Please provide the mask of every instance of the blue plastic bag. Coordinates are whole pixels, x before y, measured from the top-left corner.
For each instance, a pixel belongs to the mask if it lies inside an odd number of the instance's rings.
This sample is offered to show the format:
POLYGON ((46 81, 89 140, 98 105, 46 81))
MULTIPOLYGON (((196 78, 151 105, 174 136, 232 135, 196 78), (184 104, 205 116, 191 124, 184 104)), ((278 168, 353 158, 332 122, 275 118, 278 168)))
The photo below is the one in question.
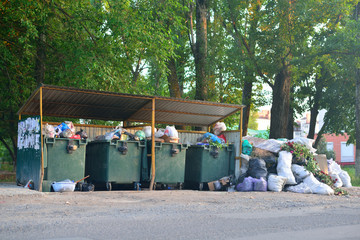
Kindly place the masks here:
POLYGON ((251 155, 252 151, 252 146, 249 142, 248 140, 244 140, 242 144, 242 153, 246 155, 251 155))

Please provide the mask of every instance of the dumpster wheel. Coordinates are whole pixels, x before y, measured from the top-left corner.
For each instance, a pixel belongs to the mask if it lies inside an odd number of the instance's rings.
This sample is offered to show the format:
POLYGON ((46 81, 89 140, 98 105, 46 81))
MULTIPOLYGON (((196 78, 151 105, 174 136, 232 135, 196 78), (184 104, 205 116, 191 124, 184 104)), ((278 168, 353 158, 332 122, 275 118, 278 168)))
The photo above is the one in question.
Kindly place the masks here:
POLYGON ((203 189, 203 183, 199 183, 199 191, 202 191, 203 189))
POLYGON ((106 182, 106 188, 109 192, 110 191, 112 190, 112 186, 111 182, 106 182))

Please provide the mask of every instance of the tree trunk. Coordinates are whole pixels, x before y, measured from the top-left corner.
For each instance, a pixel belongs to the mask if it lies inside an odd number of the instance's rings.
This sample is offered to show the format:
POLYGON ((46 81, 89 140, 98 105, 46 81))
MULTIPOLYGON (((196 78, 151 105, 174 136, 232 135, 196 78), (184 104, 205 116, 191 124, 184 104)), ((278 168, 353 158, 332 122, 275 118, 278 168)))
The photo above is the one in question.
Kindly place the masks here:
POLYGON ((311 139, 314 139, 315 133, 316 124, 316 120, 318 115, 320 106, 320 102, 322 95, 322 91, 324 86, 324 82, 323 82, 327 76, 327 70, 326 72, 323 65, 321 71, 321 76, 319 77, 317 76, 315 81, 315 88, 316 90, 313 102, 314 102, 312 107, 311 105, 311 110, 310 125, 309 132, 307 137, 311 139))
MULTIPOLYGON (((287 129, 287 137, 285 138, 289 139, 293 139, 294 137, 294 110, 292 106, 291 105, 290 103, 289 110, 288 122, 287 129)), ((293 102, 293 97, 291 97, 291 102, 293 102)))
POLYGON ((356 80, 356 134, 356 150, 355 169, 355 174, 358 178, 360 175, 360 68, 357 69, 356 80))
POLYGON ((46 39, 44 28, 45 27, 38 27, 39 37, 38 35, 37 46, 37 50, 35 68, 35 79, 37 83, 37 85, 44 82, 45 78, 45 69, 46 51, 46 47, 45 43, 46 39))
MULTIPOLYGON (((356 148, 355 167, 355 176, 358 177, 360 176, 360 68, 357 68, 356 73, 356 123, 355 134, 356 144, 356 148)), ((354 15, 355 21, 357 21, 358 23, 360 11, 360 3, 359 3, 355 6, 354 15)), ((360 35, 358 33, 357 38, 360 39, 360 35)))
POLYGON ((275 79, 275 83, 273 89, 273 99, 271 111, 270 133, 269 137, 274 139, 281 138, 287 138, 288 119, 289 115, 290 99, 290 91, 291 79, 290 72, 287 65, 283 62, 283 66, 280 72, 276 75, 275 79))
POLYGON ((243 136, 245 136, 247 135, 248 127, 249 120, 251 107, 251 103, 253 80, 246 78, 245 82, 244 83, 242 98, 242 104, 246 106, 244 107, 243 112, 243 136))
POLYGON ((196 0, 196 41, 195 56, 196 84, 196 88, 195 99, 200 100, 207 100, 207 73, 206 69, 207 65, 207 0, 196 0))
POLYGON ((168 61, 167 62, 167 67, 169 70, 170 71, 168 75, 167 76, 168 84, 169 88, 170 96, 171 97, 181 98, 181 95, 179 81, 177 73, 176 63, 174 58, 173 57, 168 61))

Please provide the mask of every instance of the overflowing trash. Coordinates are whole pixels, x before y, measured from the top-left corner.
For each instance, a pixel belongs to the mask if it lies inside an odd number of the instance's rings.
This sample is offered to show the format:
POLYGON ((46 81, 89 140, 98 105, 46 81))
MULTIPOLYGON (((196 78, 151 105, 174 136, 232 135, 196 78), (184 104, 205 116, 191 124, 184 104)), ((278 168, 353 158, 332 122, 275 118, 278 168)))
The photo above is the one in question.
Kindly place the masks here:
POLYGON ((70 121, 65 121, 57 126, 49 125, 47 122, 43 130, 45 137, 50 138, 60 138, 79 139, 87 139, 88 137, 86 132, 82 129, 80 129, 80 131, 75 132, 75 128, 73 123, 70 121))
POLYGON ((226 130, 226 125, 222 122, 217 122, 214 127, 213 129, 213 133, 208 132, 204 134, 199 138, 197 139, 198 143, 196 144, 201 145, 213 145, 218 147, 227 143, 227 141, 225 136, 222 132, 226 130))
POLYGON ((253 137, 245 137, 242 147, 240 174, 237 180, 235 189, 238 191, 270 191, 277 192, 286 191, 305 194, 340 195, 345 193, 340 187, 351 187, 351 180, 349 174, 345 171, 332 159, 326 160, 326 155, 317 155, 316 150, 312 146, 313 140, 305 138, 296 138, 289 141, 269 139, 271 140, 258 139, 253 137), (248 144, 252 144, 252 148, 248 147, 248 144))

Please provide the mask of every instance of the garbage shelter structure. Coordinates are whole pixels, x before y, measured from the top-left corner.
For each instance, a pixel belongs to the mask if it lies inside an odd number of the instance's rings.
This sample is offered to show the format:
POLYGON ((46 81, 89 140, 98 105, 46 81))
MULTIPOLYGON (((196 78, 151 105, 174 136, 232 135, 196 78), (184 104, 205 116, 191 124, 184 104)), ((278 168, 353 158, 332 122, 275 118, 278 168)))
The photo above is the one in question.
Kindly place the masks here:
MULTIPOLYGON (((179 134, 182 144, 178 144, 178 150, 173 144, 169 146, 155 142, 155 124, 163 124, 189 126, 205 127, 209 130, 212 125, 240 111, 239 130, 225 131, 225 136, 234 149, 235 160, 234 167, 236 173, 240 166, 240 158, 242 138, 242 105, 218 103, 212 102, 155 96, 137 95, 72 88, 41 84, 18 111, 19 119, 17 165, 16 179, 18 184, 24 185, 31 180, 34 184, 34 189, 41 191, 48 191, 52 181, 57 181, 67 178, 73 180, 82 179, 85 175, 85 164, 86 148, 96 134, 102 133, 114 127, 82 124, 74 124, 77 129, 83 128, 89 135, 89 140, 77 139, 66 140, 58 138, 44 138, 43 127, 47 123, 43 121, 43 116, 58 117, 72 119, 91 119, 111 121, 122 121, 125 125, 132 122, 144 124, 136 127, 141 127, 147 124, 151 126, 151 138, 148 142, 146 149, 149 162, 149 188, 153 190, 157 175, 167 181, 166 175, 171 167, 172 162, 156 164, 156 155, 162 156, 156 149, 163 145, 170 149, 169 152, 179 152, 189 144, 195 143, 197 138, 206 132, 179 130, 179 134), (76 150, 70 149, 70 143, 76 150), (60 150, 54 145, 61 146, 60 150)), ((208 181, 204 176, 198 177, 191 171, 190 176, 195 181, 208 181)), ((212 168, 211 163, 205 161, 200 169, 212 168)), ((106 175, 104 182, 110 179, 110 175, 106 175)))

